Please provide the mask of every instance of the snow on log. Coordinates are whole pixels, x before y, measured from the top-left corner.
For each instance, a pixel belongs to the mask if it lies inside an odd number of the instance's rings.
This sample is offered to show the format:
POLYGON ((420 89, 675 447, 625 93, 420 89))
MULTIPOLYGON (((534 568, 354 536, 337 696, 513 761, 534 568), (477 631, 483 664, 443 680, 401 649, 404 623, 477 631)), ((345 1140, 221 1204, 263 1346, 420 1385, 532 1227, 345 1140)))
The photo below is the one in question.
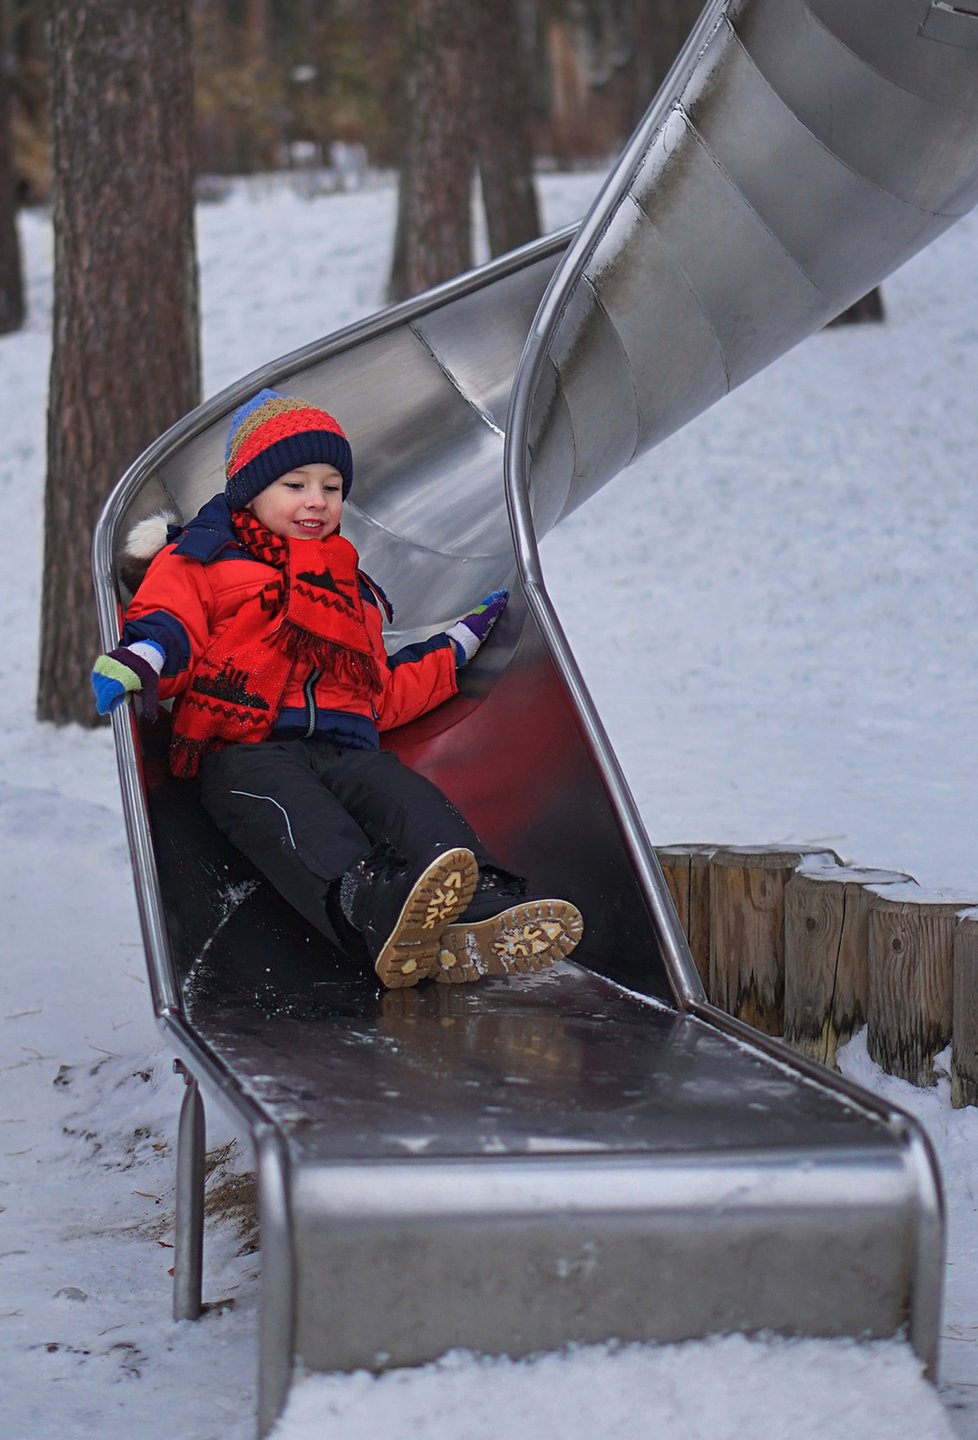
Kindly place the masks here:
POLYGON ((922 888, 906 873, 843 864, 832 849, 679 843, 656 847, 656 854, 699 974, 712 1004, 766 1033, 780 1036, 801 1054, 835 1069, 837 1051, 866 1024, 869 1056, 887 1072, 921 1087, 935 1084, 934 1057, 953 1040, 951 1094, 953 1106, 978 1105, 978 907, 974 898, 922 888))

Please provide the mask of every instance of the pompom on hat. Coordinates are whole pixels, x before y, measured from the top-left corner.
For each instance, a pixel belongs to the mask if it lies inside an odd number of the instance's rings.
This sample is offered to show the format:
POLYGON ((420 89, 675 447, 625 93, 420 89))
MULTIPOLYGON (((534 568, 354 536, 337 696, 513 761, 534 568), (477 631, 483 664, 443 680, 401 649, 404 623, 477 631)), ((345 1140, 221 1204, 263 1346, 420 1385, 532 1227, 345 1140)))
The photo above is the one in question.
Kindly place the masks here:
POLYGON ((225 495, 232 509, 242 509, 269 485, 291 470, 312 463, 330 464, 343 476, 342 496, 346 499, 353 481, 352 453, 348 440, 334 417, 300 399, 264 389, 243 405, 232 415, 225 453, 226 486, 225 495))

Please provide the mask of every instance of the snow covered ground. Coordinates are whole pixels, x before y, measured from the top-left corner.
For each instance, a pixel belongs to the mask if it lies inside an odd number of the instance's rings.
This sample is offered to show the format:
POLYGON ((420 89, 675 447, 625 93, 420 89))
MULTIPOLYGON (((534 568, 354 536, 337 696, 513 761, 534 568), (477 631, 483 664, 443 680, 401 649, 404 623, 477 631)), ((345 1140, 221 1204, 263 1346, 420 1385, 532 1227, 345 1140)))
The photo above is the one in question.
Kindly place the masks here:
MULTIPOLYGON (((829 843, 848 861, 909 871, 924 885, 978 897, 978 828, 974 824, 978 511, 971 472, 978 447, 978 215, 963 222, 886 284, 887 325, 821 333, 668 442, 570 518, 543 546, 556 604, 655 842, 829 843)), ((216 1216, 208 1228, 207 1297, 220 1303, 197 1326, 169 1321, 174 1147, 181 1085, 152 1025, 108 733, 39 727, 34 716, 52 244, 47 218, 27 213, 21 226, 30 286, 30 322, 21 334, 1 339, 0 587, 0 922, 4 955, 0 987, 0 1440, 245 1440, 253 1431, 258 1262, 248 1247, 247 1152, 218 1113, 211 1110, 216 1216)), ((433 1367, 381 1377, 315 1377, 299 1386, 275 1440, 407 1440, 593 1439, 667 1433, 675 1440, 978 1437, 978 1114, 951 1111, 946 1080, 925 1093, 878 1074, 859 1036, 844 1055, 847 1073, 918 1114, 938 1146, 949 1194, 950 1238, 940 1392, 927 1387, 907 1346, 727 1341, 665 1349, 585 1350, 521 1364, 453 1355, 433 1367)), ((379 307, 393 226, 393 188, 381 181, 360 193, 308 199, 260 182, 199 211, 206 391, 379 307)), ((582 214, 599 176, 547 176, 542 189, 550 226, 582 214)))

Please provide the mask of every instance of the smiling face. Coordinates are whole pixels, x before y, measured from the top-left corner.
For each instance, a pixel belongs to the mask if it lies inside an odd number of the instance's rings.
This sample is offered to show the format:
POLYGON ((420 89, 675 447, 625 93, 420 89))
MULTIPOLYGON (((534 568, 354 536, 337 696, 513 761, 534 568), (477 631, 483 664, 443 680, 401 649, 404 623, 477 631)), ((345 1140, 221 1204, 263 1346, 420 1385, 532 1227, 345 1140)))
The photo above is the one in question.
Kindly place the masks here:
POLYGON ((342 509, 342 476, 333 466, 321 463, 310 463, 285 473, 259 493, 248 505, 258 520, 277 536, 287 539, 322 539, 334 533, 339 527, 342 509))

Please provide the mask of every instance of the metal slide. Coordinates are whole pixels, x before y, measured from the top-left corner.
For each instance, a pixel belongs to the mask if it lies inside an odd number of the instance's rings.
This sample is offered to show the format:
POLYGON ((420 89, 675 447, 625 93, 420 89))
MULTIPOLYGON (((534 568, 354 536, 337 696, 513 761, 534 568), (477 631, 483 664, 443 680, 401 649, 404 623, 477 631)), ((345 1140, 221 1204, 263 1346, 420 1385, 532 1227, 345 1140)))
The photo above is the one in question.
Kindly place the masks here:
POLYGON ((145 728, 130 711, 112 721, 155 1009, 188 1077, 178 1159, 176 1314, 199 1314, 204 1087, 237 1115, 255 1142, 263 1257, 258 1430, 266 1433, 286 1400, 295 1362, 316 1370, 422 1363, 454 1347, 520 1356, 573 1341, 681 1339, 728 1331, 908 1337, 929 1363, 938 1340, 943 1230, 939 1177, 923 1136, 908 1118, 715 1011, 705 1001, 652 851, 544 590, 535 540, 641 453, 842 309, 969 208, 978 194, 978 0, 736 0, 710 6, 584 223, 268 366, 202 406, 156 442, 119 482, 98 524, 94 558, 103 640, 115 644, 122 588, 116 561, 127 527, 166 499, 187 517, 223 484, 223 445, 229 413, 262 384, 300 394, 338 414, 352 441, 358 476, 343 527, 399 606, 395 643, 442 628, 494 585, 511 585, 512 603, 450 704, 388 738, 401 755, 440 783, 509 865, 580 904, 588 930, 574 961, 535 978, 387 992, 342 964, 209 825, 190 785, 167 777, 165 724, 145 728))

